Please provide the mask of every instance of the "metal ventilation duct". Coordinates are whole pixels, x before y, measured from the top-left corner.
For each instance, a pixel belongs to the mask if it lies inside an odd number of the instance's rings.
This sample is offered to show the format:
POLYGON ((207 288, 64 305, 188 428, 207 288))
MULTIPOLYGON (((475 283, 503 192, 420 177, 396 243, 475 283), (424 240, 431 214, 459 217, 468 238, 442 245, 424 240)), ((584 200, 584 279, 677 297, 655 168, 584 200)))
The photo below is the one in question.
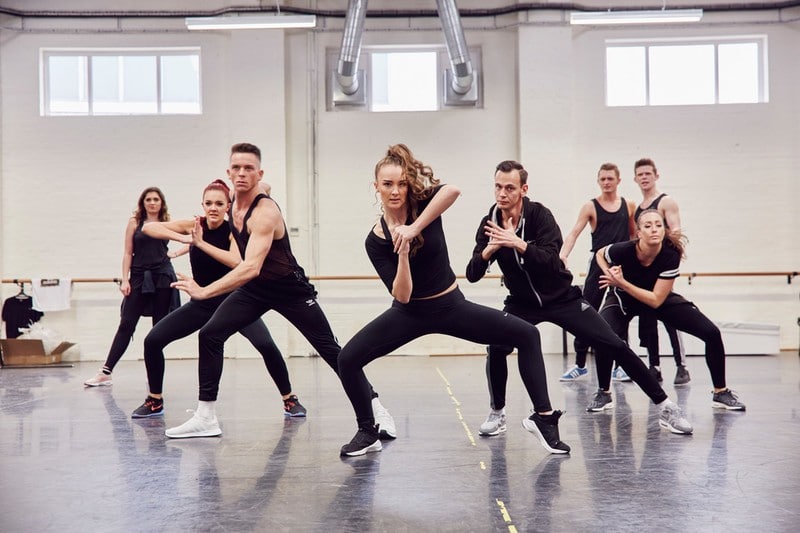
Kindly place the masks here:
POLYGON ((358 92, 360 87, 358 65, 367 9, 368 0, 349 0, 336 74, 336 80, 339 88, 344 95, 353 96, 358 92))
POLYGON ((452 69, 452 76, 449 76, 449 88, 457 95, 467 95, 473 87, 474 75, 469 53, 466 43, 459 13, 454 0, 437 0, 436 3, 445 38, 449 58, 452 69))

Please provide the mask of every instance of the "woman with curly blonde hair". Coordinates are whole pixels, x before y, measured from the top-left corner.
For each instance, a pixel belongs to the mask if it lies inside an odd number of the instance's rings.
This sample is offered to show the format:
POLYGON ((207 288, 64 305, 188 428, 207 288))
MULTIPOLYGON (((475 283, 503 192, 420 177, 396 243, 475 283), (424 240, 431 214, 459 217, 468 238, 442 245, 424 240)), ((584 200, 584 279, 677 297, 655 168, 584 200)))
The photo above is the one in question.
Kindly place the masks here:
POLYGON ((383 214, 368 234, 365 245, 369 258, 382 281, 394 298, 391 307, 356 333, 341 351, 338 362, 340 379, 355 411, 358 430, 352 440, 341 448, 342 456, 356 456, 382 449, 380 434, 370 402, 370 387, 363 370, 365 365, 424 335, 436 333, 448 335, 481 344, 506 343, 513 338, 519 352, 520 373, 543 424, 537 430, 542 445, 552 453, 568 453, 571 448, 559 440, 557 421, 562 412, 552 410, 547 391, 545 372, 538 329, 509 314, 468 301, 460 291, 450 264, 441 216, 456 200, 461 192, 455 186, 440 183, 429 166, 416 159, 405 144, 397 144, 390 147, 385 155, 376 165, 374 186, 380 197, 383 214))

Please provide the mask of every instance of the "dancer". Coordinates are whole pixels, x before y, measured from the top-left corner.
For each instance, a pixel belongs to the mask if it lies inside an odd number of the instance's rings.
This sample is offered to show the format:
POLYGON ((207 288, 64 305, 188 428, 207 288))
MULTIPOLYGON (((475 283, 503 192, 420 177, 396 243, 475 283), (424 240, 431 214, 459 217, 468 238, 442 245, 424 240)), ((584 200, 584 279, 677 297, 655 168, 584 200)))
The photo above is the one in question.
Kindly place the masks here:
MULTIPOLYGON (((203 193, 203 203, 204 217, 195 219, 146 224, 143 228, 144 233, 154 238, 169 239, 192 244, 189 252, 192 275, 202 285, 207 285, 220 278, 241 262, 241 257, 232 236, 226 217, 231 204, 229 187, 219 178, 207 186, 203 193)), ((172 342, 197 331, 209 320, 226 295, 220 295, 206 300, 191 300, 168 315, 151 330, 144 341, 144 356, 148 379, 149 393, 144 403, 133 412, 132 419, 163 415, 164 402, 162 394, 164 370, 164 348, 172 342)), ((263 321, 259 318, 239 331, 259 352, 282 397, 285 415, 291 417, 306 417, 306 411, 292 390, 286 363, 263 321)))
MULTIPOLYGON (((597 182, 601 191, 600 195, 587 202, 581 207, 576 224, 566 236, 559 252, 559 256, 566 267, 568 257, 581 233, 588 224, 591 229, 591 255, 586 278, 583 287, 583 298, 599 311, 605 291, 600 290, 599 283, 600 269, 594 257, 597 250, 609 244, 628 240, 633 237, 635 203, 620 196, 617 190, 621 181, 619 169, 614 163, 605 163, 600 166, 597 176, 597 182)), ((560 381, 573 381, 587 376, 586 359, 589 347, 584 338, 575 337, 574 346, 576 354, 575 365, 561 376, 560 381)), ((631 381, 619 365, 615 370, 615 378, 621 381, 631 381)))
MULTIPOLYGON (((658 172, 654 160, 647 158, 642 158, 635 162, 634 168, 635 174, 635 181, 639 186, 642 196, 642 200, 634 214, 635 221, 645 209, 655 209, 661 214, 665 221, 667 228, 678 234, 681 230, 681 225, 678 205, 673 198, 659 191, 656 184, 659 178, 658 172)), ((657 323, 651 313, 644 313, 639 319, 639 333, 641 341, 641 345, 647 349, 650 366, 650 370, 658 380, 662 381, 657 323)), ((669 337, 676 366, 675 385, 682 385, 690 382, 690 375, 686 366, 685 351, 679 335, 675 328, 665 324, 665 328, 669 337)))
MULTIPOLYGON (((679 263, 684 254, 684 240, 680 233, 667 229, 663 216, 656 210, 644 210, 637 220, 637 239, 607 246, 597 252, 597 260, 604 273, 601 277, 601 287, 612 287, 613 294, 606 298, 601 314, 618 333, 625 330, 633 316, 646 312, 652 312, 655 317, 665 324, 704 340, 706 349, 705 355, 713 385, 712 407, 733 410, 745 410, 745 406, 726 385, 725 374, 725 352, 720 331, 695 305, 672 291, 675 279, 679 276, 679 263)), ((602 390, 608 391, 612 357, 607 351, 598 349, 597 357, 598 381, 602 390)))
POLYGON ((120 322, 110 348, 104 365, 96 375, 83 383, 86 387, 108 386, 112 384, 112 371, 129 345, 138 322, 141 316, 152 316, 153 325, 157 324, 171 309, 179 305, 177 294, 169 285, 177 279, 168 254, 168 247, 165 241, 152 238, 143 233, 142 228, 145 223, 154 222, 165 222, 170 220, 165 197, 158 187, 149 187, 141 193, 137 203, 137 208, 129 220, 125 232, 120 291, 123 295, 120 322))
MULTIPOLYGON (((641 360, 582 297, 580 289, 572 284, 572 276, 558 256, 562 244, 560 230, 550 211, 541 204, 528 199, 528 172, 517 161, 504 161, 497 165, 494 178, 496 203, 480 222, 472 258, 467 267, 467 279, 474 283, 483 277, 490 263, 496 261, 504 275, 504 283, 510 292, 505 301, 504 311, 519 317, 532 324, 549 321, 566 329, 617 360, 654 403, 660 407, 660 424, 676 433, 692 433, 692 428, 677 405, 670 400, 641 360)), ((489 346, 486 367, 492 409, 480 429, 480 435, 491 436, 505 431, 505 398, 507 375, 507 355, 513 350, 507 341, 489 346)), ((609 395, 599 391, 586 410, 600 411, 614 407, 609 395)))
POLYGON ((340 377, 355 412, 358 429, 352 440, 341 448, 341 456, 356 456, 383 449, 369 400, 369 386, 364 373, 365 365, 426 334, 440 333, 479 343, 510 342, 518 346, 520 374, 536 410, 522 425, 538 437, 542 445, 551 453, 569 453, 570 449, 559 437, 558 421, 563 412, 551 410, 538 330, 515 317, 466 300, 457 285, 455 275, 450 265, 441 215, 461 194, 456 187, 439 183, 429 166, 416 159, 405 144, 397 144, 390 147, 384 157, 376 164, 374 185, 380 197, 383 215, 370 231, 365 242, 368 256, 379 276, 394 298, 391 307, 365 326, 343 347, 339 360, 340 377))
MULTIPOLYGON (((263 174, 260 149, 253 144, 241 143, 232 146, 227 173, 232 182, 235 196, 230 215, 230 229, 243 259, 227 274, 202 287, 192 277, 180 276, 174 286, 184 291, 194 300, 203 300, 231 292, 199 332, 199 403, 193 417, 183 424, 166 430, 166 436, 172 438, 207 437, 221 435, 221 429, 214 411, 222 373, 224 342, 237 331, 250 324, 272 308, 280 313, 301 332, 330 367, 338 373, 337 359, 341 349, 316 298, 316 292, 292 253, 285 222, 276 202, 262 192, 259 183, 263 174)), ((387 438, 395 438, 394 421, 375 395, 372 401, 384 419, 387 438)))

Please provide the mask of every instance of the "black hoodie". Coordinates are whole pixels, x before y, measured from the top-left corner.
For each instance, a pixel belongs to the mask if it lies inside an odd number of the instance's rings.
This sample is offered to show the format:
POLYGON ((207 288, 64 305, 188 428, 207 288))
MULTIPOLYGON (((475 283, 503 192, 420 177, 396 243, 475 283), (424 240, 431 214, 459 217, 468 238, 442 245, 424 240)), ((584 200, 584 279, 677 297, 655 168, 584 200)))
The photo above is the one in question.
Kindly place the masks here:
POLYGON ((494 253, 488 262, 482 258, 481 253, 488 244, 489 238, 485 233, 486 222, 490 219, 502 227, 503 223, 499 218, 501 213, 496 204, 491 207, 489 214, 482 219, 476 234, 476 243, 471 260, 467 266, 466 277, 471 282, 476 282, 482 278, 487 271, 490 263, 496 261, 502 271, 504 282, 510 293, 506 300, 506 304, 530 305, 540 308, 566 297, 569 293, 572 286, 572 275, 565 267, 558 255, 563 242, 560 229, 549 209, 538 203, 523 197, 521 216, 516 229, 516 234, 528 243, 526 251, 521 255, 513 248, 503 247, 494 253))

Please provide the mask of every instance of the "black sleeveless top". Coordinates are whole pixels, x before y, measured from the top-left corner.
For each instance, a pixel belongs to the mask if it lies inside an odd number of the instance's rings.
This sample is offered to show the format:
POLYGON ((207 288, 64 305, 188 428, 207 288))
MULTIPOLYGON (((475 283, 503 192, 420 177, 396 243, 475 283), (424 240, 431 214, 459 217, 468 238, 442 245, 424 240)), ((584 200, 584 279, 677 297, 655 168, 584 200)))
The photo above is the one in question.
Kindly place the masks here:
MULTIPOLYGON (((206 286, 222 277, 232 269, 221 263, 195 246, 191 246, 189 253, 192 272, 194 279, 202 286, 206 286)), ((206 219, 204 217, 201 223, 203 230, 203 240, 210 244, 224 250, 230 250, 230 239, 231 231, 229 225, 224 223, 215 229, 209 229, 206 219)))
POLYGON ((143 223, 139 223, 133 235, 133 255, 131 265, 131 272, 141 273, 146 270, 157 270, 165 264, 171 263, 168 256, 168 246, 167 241, 150 237, 142 232, 143 223))
MULTIPOLYGON (((289 240, 289 234, 284 222, 284 237, 280 239, 274 239, 268 254, 263 263, 259 275, 256 279, 264 281, 277 280, 291 277, 296 279, 298 272, 303 273, 301 277, 305 278, 302 268, 298 264, 292 253, 289 240)), ((229 221, 230 230, 236 241, 243 259, 244 258, 250 236, 247 230, 247 223, 256 205, 263 199, 275 202, 270 197, 264 194, 259 194, 254 199, 243 219, 242 232, 237 231, 232 218, 229 221)))
POLYGON ((591 199, 595 208, 597 219, 595 230, 592 233, 592 244, 591 251, 595 252, 608 245, 618 242, 626 241, 630 239, 629 219, 628 207, 625 200, 622 196, 620 207, 616 212, 609 212, 603 208, 596 198, 591 199))
MULTIPOLYGON (((662 193, 656 198, 655 198, 651 204, 645 208, 642 208, 638 205, 634 216, 634 221, 637 221, 639 217, 642 212, 649 209, 653 209, 658 210, 658 205, 663 198, 668 195, 666 193, 662 193)), ((670 229, 665 219, 664 223, 666 229, 670 229)))

